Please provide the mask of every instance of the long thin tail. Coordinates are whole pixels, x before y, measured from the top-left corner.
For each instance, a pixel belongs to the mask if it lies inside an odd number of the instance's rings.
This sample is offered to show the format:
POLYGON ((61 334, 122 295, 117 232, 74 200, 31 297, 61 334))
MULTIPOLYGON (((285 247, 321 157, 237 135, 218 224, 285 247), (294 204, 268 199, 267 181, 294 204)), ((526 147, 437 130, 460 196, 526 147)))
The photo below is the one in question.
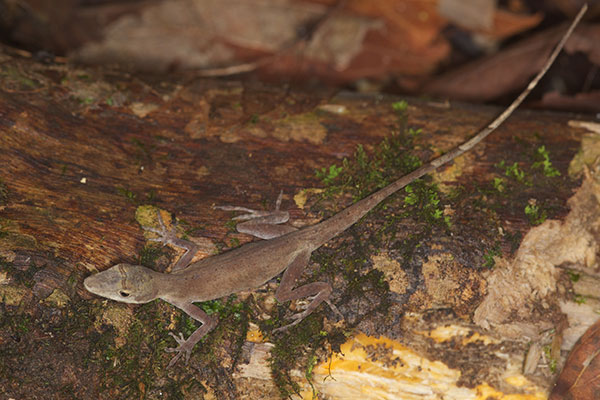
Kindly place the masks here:
POLYGON ((564 35, 551 54, 543 67, 525 89, 512 103, 509 107, 487 126, 472 138, 441 156, 433 160, 414 171, 402 177, 393 183, 361 200, 325 221, 308 229, 311 235, 310 241, 317 247, 339 234, 355 223, 379 203, 389 196, 415 180, 434 170, 466 152, 479 143, 503 123, 532 91, 551 66, 587 10, 587 4, 584 4, 564 35))

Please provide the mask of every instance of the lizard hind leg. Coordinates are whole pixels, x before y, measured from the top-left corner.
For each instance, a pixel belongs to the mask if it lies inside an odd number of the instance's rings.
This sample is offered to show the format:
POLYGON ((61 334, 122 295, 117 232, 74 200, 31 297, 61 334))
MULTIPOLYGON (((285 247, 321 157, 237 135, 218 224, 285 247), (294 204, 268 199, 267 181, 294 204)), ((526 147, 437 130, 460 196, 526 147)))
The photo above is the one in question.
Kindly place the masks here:
POLYGON ((286 211, 280 211, 280 207, 282 199, 283 193, 281 190, 276 202, 275 210, 271 211, 255 210, 244 207, 234 206, 217 206, 213 208, 226 211, 241 211, 246 213, 232 218, 236 221, 245 221, 237 224, 236 228, 238 232, 248 234, 263 239, 272 239, 297 230, 296 228, 288 225, 280 225, 289 221, 289 213, 286 211))
POLYGON ((303 250, 293 260, 283 274, 280 285, 276 292, 275 296, 278 301, 283 302, 290 300, 295 300, 311 296, 314 296, 310 302, 303 311, 292 315, 293 322, 289 324, 274 330, 274 332, 279 332, 284 331, 296 325, 313 312, 322 302, 326 302, 337 315, 340 319, 344 318, 335 305, 329 299, 332 289, 331 284, 324 282, 315 282, 304 285, 294 289, 294 285, 309 261, 311 252, 307 250, 303 250))

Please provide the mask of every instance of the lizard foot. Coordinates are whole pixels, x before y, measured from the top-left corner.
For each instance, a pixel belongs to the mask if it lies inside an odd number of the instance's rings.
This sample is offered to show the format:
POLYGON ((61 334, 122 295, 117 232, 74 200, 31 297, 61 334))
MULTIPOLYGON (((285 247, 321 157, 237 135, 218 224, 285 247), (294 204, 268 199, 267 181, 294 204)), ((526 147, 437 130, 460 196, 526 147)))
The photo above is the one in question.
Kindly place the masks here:
POLYGON ((152 238, 148 239, 150 241, 159 242, 165 245, 170 244, 174 244, 178 239, 176 235, 175 227, 170 228, 172 229, 167 229, 163 221, 160 211, 157 211, 157 216, 159 224, 159 228, 155 228, 144 226, 143 227, 144 230, 157 234, 160 237, 156 238, 152 238))
POLYGON ((177 353, 172 359, 169 363, 167 368, 169 368, 176 364, 179 359, 185 356, 185 363, 187 364, 189 360, 193 346, 189 346, 187 341, 180 332, 178 336, 170 332, 169 333, 177 342, 179 346, 175 348, 168 348, 164 350, 170 353, 175 352, 177 353))
MULTIPOLYGON (((212 208, 225 211, 241 211, 247 213, 231 218, 235 221, 246 221, 261 218, 267 218, 275 216, 278 216, 277 220, 283 218, 278 214, 287 215, 287 212, 280 212, 281 201, 282 202, 283 191, 280 191, 276 203, 275 210, 271 211, 260 210, 256 210, 244 207, 238 206, 215 206, 212 208)), ((285 221, 281 221, 273 222, 271 223, 278 223, 287 222, 287 217, 285 221)))
MULTIPOLYGON (((274 329, 273 332, 281 332, 285 331, 299 323, 312 312, 312 310, 309 310, 298 313, 296 313, 290 316, 291 319, 295 321, 287 325, 274 329)), ((325 301, 340 320, 344 320, 345 319, 342 313, 338 309, 335 305, 328 300, 325 301)))
POLYGON ((235 221, 241 221, 236 225, 236 230, 241 233, 249 234, 258 238, 265 239, 270 239, 278 237, 297 230, 296 228, 286 225, 279 225, 288 222, 290 214, 286 211, 280 211, 280 207, 282 199, 283 192, 280 192, 274 211, 255 210, 244 207, 232 206, 216 206, 213 208, 228 211, 241 211, 245 213, 232 218, 235 221))
MULTIPOLYGON (((329 299, 322 300, 327 303, 327 304, 340 320, 344 320, 345 319, 343 315, 338 309, 329 299)), ((306 298, 306 299, 308 303, 303 305, 298 306, 298 308, 302 310, 306 310, 310 308, 312 301, 319 295, 314 295, 316 296, 311 296, 306 298)), ((304 314, 302 313, 298 313, 291 316, 292 319, 300 318, 301 314, 304 314)))
POLYGON ((345 319, 343 315, 339 310, 329 299, 325 300, 325 301, 331 309, 337 316, 340 320, 344 320, 345 319))

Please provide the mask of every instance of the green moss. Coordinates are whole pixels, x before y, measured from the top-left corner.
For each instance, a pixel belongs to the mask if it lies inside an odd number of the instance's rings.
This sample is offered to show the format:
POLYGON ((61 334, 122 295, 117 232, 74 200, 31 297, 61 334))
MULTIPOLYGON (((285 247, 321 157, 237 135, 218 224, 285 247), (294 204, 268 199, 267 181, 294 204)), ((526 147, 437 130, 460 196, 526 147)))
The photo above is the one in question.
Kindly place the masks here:
POLYGON ((503 178, 495 177, 493 180, 493 185, 496 190, 501 193, 502 192, 504 191, 505 187, 505 181, 503 178))
MULTIPOLYGON (((462 237, 455 254, 467 264, 493 269, 495 256, 500 256, 503 240, 517 246, 520 239, 519 233, 504 232, 501 228, 498 210, 505 206, 507 201, 516 202, 510 196, 516 189, 530 191, 547 182, 554 174, 544 172, 545 151, 537 150, 540 164, 504 160, 495 165, 503 174, 473 191, 471 187, 457 188, 449 195, 442 194, 428 176, 409 184, 404 191, 385 200, 367 216, 369 224, 356 224, 338 238, 334 249, 324 246, 313 253, 312 261, 320 265, 309 280, 335 282, 333 298, 335 304, 348 316, 344 329, 351 329, 365 318, 380 319, 382 328, 392 316, 388 315, 392 300, 400 298, 395 304, 408 303, 411 294, 423 288, 419 269, 432 240, 441 242, 444 233, 462 237), (409 274, 412 282, 406 293, 398 297, 391 293, 384 273, 372 268, 370 258, 374 249, 386 248, 409 274), (449 215, 456 215, 478 238, 476 242, 453 231, 449 215), (450 199, 459 206, 446 215, 445 205, 450 199), (537 179, 543 173, 544 180, 537 179)), ((340 210, 344 201, 335 201, 349 193, 357 201, 421 166, 422 162, 414 152, 416 148, 422 153, 427 151, 415 143, 421 133, 420 129, 407 127, 406 116, 407 104, 399 103, 392 106, 398 117, 398 125, 395 132, 370 151, 359 145, 352 156, 337 164, 326 166, 314 171, 324 188, 314 208, 331 206, 335 210, 325 210, 326 215, 340 210)), ((283 397, 296 393, 300 389, 289 376, 291 369, 304 369, 309 380, 315 346, 322 346, 320 317, 328 311, 325 304, 283 336, 283 340, 276 336, 271 367, 274 377, 283 397)), ((284 318, 288 309, 286 303, 260 326, 265 332, 290 322, 284 318)), ((326 336, 329 343, 342 332, 334 329, 326 336)))
MULTIPOLYGON (((104 300, 93 301, 73 300, 60 309, 50 311, 44 302, 35 303, 34 308, 24 312, 22 307, 9 307, 0 303, 0 341, 17 341, 18 345, 0 346, 0 382, 28 384, 28 371, 38 371, 42 374, 36 377, 36 381, 41 382, 53 393, 71 393, 73 387, 52 381, 44 382, 57 376, 53 370, 45 368, 43 363, 56 359, 66 365, 78 365, 82 377, 95 376, 101 381, 90 383, 97 398, 167 398, 171 399, 192 398, 201 398, 204 389, 193 375, 197 371, 183 368, 176 374, 166 374, 165 367, 172 355, 165 352, 166 348, 175 344, 168 334, 169 319, 167 313, 176 309, 163 302, 154 302, 133 308, 134 312, 124 328, 118 330, 107 321, 103 317, 105 313, 104 300), (15 368, 17 364, 23 367, 15 368)), ((125 310, 132 310, 129 306, 114 304, 125 310)))
POLYGON ((556 177, 561 175, 559 171, 553 167, 549 157, 549 152, 543 144, 537 148, 534 157, 538 160, 533 163, 531 168, 535 169, 540 168, 542 169, 543 173, 546 177, 556 177))
POLYGON ((29 334, 35 327, 36 322, 29 314, 18 308, 14 307, 7 307, 3 301, 0 305, 0 333, 3 343, 7 340, 21 342, 19 346, 7 345, 0 346, 0 380, 14 382, 23 381, 20 377, 15 376, 14 369, 16 363, 24 363, 28 354, 24 354, 22 350, 29 334))
POLYGON ((502 160, 498 164, 494 165, 498 168, 503 170, 505 175, 515 179, 519 182, 527 184, 529 183, 525 181, 525 172, 519 166, 517 162, 515 162, 511 165, 507 165, 506 161, 502 160))
MULTIPOLYGON (((333 165, 316 170, 316 176, 326 188, 322 195, 324 199, 330 199, 345 192, 351 193, 353 200, 357 201, 376 191, 392 183, 395 179, 420 167, 422 163, 416 155, 409 153, 415 147, 414 140, 421 130, 413 128, 407 128, 404 114, 400 113, 397 131, 383 140, 369 155, 362 145, 358 145, 351 160, 346 158, 342 160, 341 166, 333 165)), ((436 202, 436 195, 431 193, 437 192, 436 186, 430 186, 430 193, 426 194, 429 203, 436 202)), ((431 215, 437 215, 436 220, 441 218, 440 211, 434 211, 431 215)), ((397 109, 405 109, 398 105, 397 109)))
MULTIPOLYGON (((304 321, 285 332, 275 335, 270 339, 274 346, 271 352, 270 365, 273 379, 280 392, 282 398, 287 398, 295 394, 300 396, 300 387, 296 381, 291 376, 290 371, 300 365, 304 365, 307 372, 310 368, 310 365, 314 365, 315 351, 324 345, 326 337, 320 334, 322 324, 314 313, 307 317, 304 321)), ((305 374, 306 378, 310 383, 310 374, 305 374)), ((271 327, 265 327, 266 331, 271 327)))
POLYGON ((484 263, 484 267, 488 269, 492 269, 495 265, 495 262, 494 257, 500 256, 501 254, 499 247, 500 246, 495 246, 494 248, 487 250, 485 254, 483 255, 484 263))
POLYGON ((581 275, 580 273, 568 270, 567 273, 571 282, 575 283, 579 281, 581 277, 581 275))
POLYGON ((6 65, 0 69, 0 76, 6 78, 4 83, 4 87, 8 87, 21 91, 25 91, 34 90, 39 88, 43 85, 37 80, 35 80, 25 75, 25 71, 20 68, 14 66, 6 65))
MULTIPOLYGON (((67 303, 64 308, 59 310, 48 306, 43 302, 12 307, 0 303, 0 341, 10 345, 0 346, 0 381, 31 383, 28 377, 31 370, 36 371, 36 383, 55 376, 51 370, 46 371, 43 363, 48 361, 73 359, 73 364, 87 368, 90 354, 85 351, 99 344, 98 335, 90 330, 91 324, 88 317, 90 306, 89 302, 80 301, 67 303)), ((56 382, 48 382, 47 386, 50 391, 61 391, 61 384, 56 382)))
POLYGON ((342 167, 339 167, 334 164, 329 167, 330 168, 324 167, 315 171, 316 177, 321 180, 323 184, 327 186, 333 184, 335 180, 343 169, 342 167))
MULTIPOLYGON (((500 220, 526 218, 530 225, 539 225, 549 218, 566 212, 566 205, 556 193, 563 191, 572 183, 563 177, 550 161, 550 153, 546 146, 539 143, 539 138, 532 134, 527 141, 515 138, 521 153, 513 153, 519 161, 505 159, 493 164, 500 176, 493 177, 489 184, 478 187, 479 196, 471 200, 469 206, 492 212, 497 215, 500 220)), ((502 230, 504 240, 510 244, 511 252, 515 251, 520 244, 521 236, 520 232, 513 232, 502 230)))
POLYGON ((25 314, 20 314, 19 317, 12 320, 13 324, 14 331, 21 334, 26 334, 30 331, 32 322, 32 318, 29 315, 25 314))
POLYGON ((237 221, 233 219, 231 219, 227 221, 226 220, 225 225, 230 233, 236 232, 237 221))
POLYGON ((550 345, 547 345, 543 346, 543 351, 548 363, 548 366, 551 372, 551 373, 555 373, 557 370, 558 363, 556 359, 552 356, 552 350, 550 345))
POLYGON ((117 187, 116 189, 119 194, 124 197, 133 204, 140 205, 144 202, 151 203, 158 201, 158 199, 155 190, 150 190, 149 192, 140 194, 136 193, 129 189, 125 187, 117 187))
POLYGON ((189 240, 189 237, 198 235, 202 230, 201 226, 192 225, 191 223, 186 220, 181 218, 177 218, 177 226, 178 230, 181 234, 181 239, 189 240))
POLYGON ((131 202, 135 204, 137 204, 137 195, 130 190, 124 187, 117 187, 117 192, 131 202))
POLYGON ((400 100, 402 101, 399 101, 392 103, 392 109, 397 113, 404 115, 404 114, 408 108, 408 103, 404 100, 400 100))
POLYGON ((586 296, 579 294, 575 294, 574 297, 574 301, 578 304, 585 304, 587 300, 586 296))
POLYGON ((168 346, 169 337, 165 324, 165 320, 158 302, 152 302, 138 307, 124 338, 119 339, 125 343, 117 345, 114 329, 109 327, 99 334, 92 347, 91 361, 99 365, 105 379, 101 384, 102 389, 108 393, 112 393, 117 387, 121 396, 125 398, 143 398, 148 389, 156 386, 160 387, 163 381, 160 377, 164 374, 163 369, 165 365, 165 350, 168 346))
POLYGON ((422 219, 429 223, 438 223, 442 222, 448 227, 450 227, 450 217, 444 215, 443 210, 440 205, 439 191, 436 184, 426 184, 424 181, 420 180, 405 187, 405 191, 407 194, 404 199, 405 207, 412 207, 419 216, 422 219))
POLYGON ((505 239, 510 245, 510 253, 513 254, 517 251, 519 247, 522 240, 523 236, 521 232, 505 232, 505 239))
POLYGON ((313 348, 313 352, 309 356, 307 360, 307 363, 305 371, 305 377, 306 379, 309 383, 312 389, 313 393, 313 398, 316 398, 316 390, 312 382, 313 372, 315 366, 316 366, 318 359, 315 353, 317 348, 313 348))
POLYGON ((524 212, 528 219, 531 225, 539 225, 543 223, 547 218, 547 214, 546 210, 542 209, 535 202, 531 202, 524 207, 524 212))

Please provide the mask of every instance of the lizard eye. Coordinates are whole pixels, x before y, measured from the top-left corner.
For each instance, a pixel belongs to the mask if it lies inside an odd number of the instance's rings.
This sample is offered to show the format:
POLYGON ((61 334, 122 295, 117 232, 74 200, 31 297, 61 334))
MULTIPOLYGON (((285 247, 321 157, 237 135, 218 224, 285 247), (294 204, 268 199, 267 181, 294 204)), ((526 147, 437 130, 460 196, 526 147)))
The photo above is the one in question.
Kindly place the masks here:
POLYGON ((123 297, 127 297, 131 294, 128 292, 124 291, 120 291, 119 294, 123 297))

